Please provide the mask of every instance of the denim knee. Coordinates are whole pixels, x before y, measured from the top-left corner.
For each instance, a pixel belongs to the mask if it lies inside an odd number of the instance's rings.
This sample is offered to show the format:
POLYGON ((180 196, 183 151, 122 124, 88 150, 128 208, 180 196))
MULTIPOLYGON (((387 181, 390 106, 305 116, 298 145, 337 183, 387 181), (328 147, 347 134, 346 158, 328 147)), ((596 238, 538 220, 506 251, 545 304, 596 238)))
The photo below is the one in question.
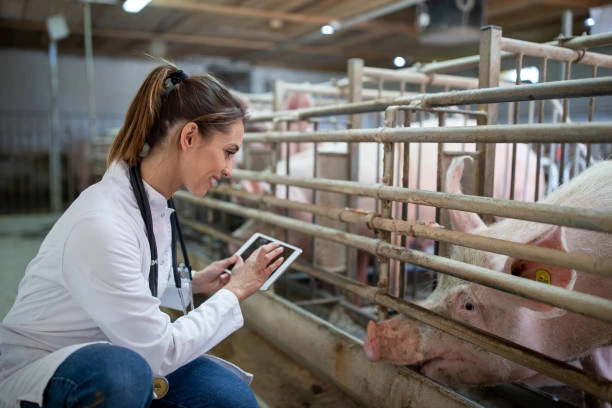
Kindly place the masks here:
POLYGON ((123 347, 106 344, 94 344, 78 350, 67 358, 56 371, 50 381, 45 394, 45 406, 53 407, 55 402, 62 400, 64 405, 57 406, 79 406, 87 401, 97 404, 101 407, 132 408, 148 407, 152 397, 152 373, 149 365, 140 355, 133 351, 123 347))

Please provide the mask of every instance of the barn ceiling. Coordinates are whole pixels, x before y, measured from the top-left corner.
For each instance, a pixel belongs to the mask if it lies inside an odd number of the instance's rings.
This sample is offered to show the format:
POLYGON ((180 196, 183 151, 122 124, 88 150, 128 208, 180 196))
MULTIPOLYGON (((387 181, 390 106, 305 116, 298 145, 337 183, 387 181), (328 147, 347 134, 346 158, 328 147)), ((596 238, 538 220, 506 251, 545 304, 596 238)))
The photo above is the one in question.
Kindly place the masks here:
MULTIPOLYGON (((477 53, 478 41, 463 41, 461 35, 442 33, 434 43, 424 41, 432 26, 443 24, 436 19, 441 16, 447 23, 454 18, 446 13, 445 9, 456 9, 456 4, 469 7, 473 0, 189 0, 154 0, 138 14, 125 13, 121 6, 124 0, 90 0, 92 22, 93 50, 95 55, 141 57, 147 53, 175 60, 196 56, 219 56, 260 65, 319 70, 345 71, 347 58, 362 57, 368 66, 391 67, 394 56, 403 56, 409 63, 438 61, 477 53), (430 29, 419 28, 417 18, 426 7, 430 15, 430 29), (320 27, 331 22, 339 28, 333 36, 321 35, 320 27)), ((570 10, 573 17, 573 35, 579 35, 588 30, 584 23, 589 14, 589 8, 612 4, 611 0, 475 0, 477 6, 482 3, 482 25, 497 25, 503 28, 504 36, 539 42, 552 41, 561 33, 563 11, 570 10)), ((58 42, 61 54, 84 55, 84 2, 77 0, 0 0, 0 47, 9 47, 46 50, 49 43, 46 25, 47 18, 60 13, 65 17, 71 36, 58 42)))

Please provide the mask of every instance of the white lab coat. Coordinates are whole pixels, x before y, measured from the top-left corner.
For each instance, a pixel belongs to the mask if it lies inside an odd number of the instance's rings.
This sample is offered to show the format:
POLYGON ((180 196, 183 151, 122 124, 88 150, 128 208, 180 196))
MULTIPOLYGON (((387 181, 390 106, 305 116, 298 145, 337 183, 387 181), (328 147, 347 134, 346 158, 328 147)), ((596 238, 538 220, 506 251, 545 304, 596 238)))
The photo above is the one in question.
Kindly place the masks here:
MULTIPOLYGON (((18 407, 21 399, 41 404, 44 390, 50 377, 69 354, 85 344, 102 341, 129 348, 139 353, 150 365, 155 376, 166 375, 206 352, 244 324, 238 300, 232 292, 222 289, 193 311, 171 323, 169 317, 159 309, 160 301, 151 295, 148 280, 151 256, 144 224, 129 182, 127 165, 117 161, 109 167, 102 180, 84 191, 58 220, 44 240, 37 255, 28 265, 14 304, 0 326, 0 407, 18 407)), ((171 212, 163 196, 145 183, 151 209, 159 261, 158 295, 163 295, 171 274, 171 232, 169 218, 171 212)), ((250 382, 250 374, 239 372, 246 381, 250 382)))

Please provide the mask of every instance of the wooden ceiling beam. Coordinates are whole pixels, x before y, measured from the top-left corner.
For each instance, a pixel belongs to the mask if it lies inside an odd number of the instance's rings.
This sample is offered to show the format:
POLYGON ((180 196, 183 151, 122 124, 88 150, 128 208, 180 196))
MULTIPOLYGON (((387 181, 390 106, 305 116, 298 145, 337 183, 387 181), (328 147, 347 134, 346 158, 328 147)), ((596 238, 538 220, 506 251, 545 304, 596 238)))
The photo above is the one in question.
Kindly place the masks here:
MULTIPOLYGON (((224 37, 216 37, 208 35, 204 36, 169 33, 160 33, 132 30, 93 28, 92 33, 93 37, 113 38, 121 40, 145 40, 149 41, 156 39, 172 42, 188 44, 216 46, 220 47, 239 48, 257 50, 268 50, 272 48, 275 42, 270 41, 264 41, 235 39, 224 37)), ((39 31, 46 32, 46 25, 43 23, 25 21, 16 23, 17 22, 0 21, 0 28, 18 30, 39 31)), ((70 26, 69 30, 71 34, 82 35, 84 32, 82 26, 70 26)))
POLYGON ((552 6, 560 7, 565 8, 574 8, 585 9, 589 8, 602 6, 611 4, 609 0, 539 0, 534 3, 540 3, 552 6))
MULTIPOLYGON (((524 10, 533 5, 538 1, 536 0, 516 0, 512 1, 500 0, 495 1, 491 1, 487 4, 486 11, 486 15, 487 19, 498 17, 507 14, 524 10)), ((486 21, 489 23, 491 21, 486 21)))
MULTIPOLYGON (((193 1, 179 0, 153 0, 150 5, 165 8, 178 9, 183 11, 198 12, 227 15, 234 17, 238 16, 263 19, 268 20, 276 19, 298 23, 320 26, 327 24, 336 19, 334 17, 299 13, 289 13, 272 10, 235 6, 230 6, 207 3, 197 3, 193 1)), ((392 22, 381 22, 362 22, 353 26, 357 28, 368 29, 384 30, 391 33, 414 33, 417 29, 411 24, 400 24, 392 22)))
POLYGON ((534 8, 538 6, 550 6, 565 9, 586 9, 610 4, 610 0, 515 0, 511 1, 501 0, 496 1, 491 1, 487 4, 486 13, 487 18, 493 18, 512 13, 534 8))
POLYGON ((265 20, 276 19, 301 23, 307 23, 321 25, 328 24, 333 18, 326 16, 321 16, 298 13, 290 13, 271 10, 215 4, 199 2, 179 0, 153 0, 150 4, 150 6, 178 9, 185 11, 200 12, 229 15, 234 17, 237 16, 267 19, 265 20))

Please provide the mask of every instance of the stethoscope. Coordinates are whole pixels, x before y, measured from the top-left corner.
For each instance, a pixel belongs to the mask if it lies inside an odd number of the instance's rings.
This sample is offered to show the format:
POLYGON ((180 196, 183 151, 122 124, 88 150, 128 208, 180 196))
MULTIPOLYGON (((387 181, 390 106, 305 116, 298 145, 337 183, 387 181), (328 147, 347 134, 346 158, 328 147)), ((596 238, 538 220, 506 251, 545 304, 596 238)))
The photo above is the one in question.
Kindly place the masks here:
MULTIPOLYGON (((152 216, 148 199, 140 172, 139 163, 129 169, 129 173, 130 183, 132 188, 142 217, 145 224, 146 232, 151 254, 151 262, 149 276, 149 287, 152 295, 157 297, 158 289, 158 259, 156 243, 153 228, 152 216)), ((184 314, 187 313, 186 306, 181 286, 182 276, 186 275, 190 281, 192 278, 192 271, 174 203, 173 199, 171 196, 167 203, 168 207, 174 210, 170 216, 171 229, 172 267, 174 281, 179 294, 180 299, 184 314), (177 237, 180 244, 184 262, 177 266, 177 254, 176 245, 177 237)))

